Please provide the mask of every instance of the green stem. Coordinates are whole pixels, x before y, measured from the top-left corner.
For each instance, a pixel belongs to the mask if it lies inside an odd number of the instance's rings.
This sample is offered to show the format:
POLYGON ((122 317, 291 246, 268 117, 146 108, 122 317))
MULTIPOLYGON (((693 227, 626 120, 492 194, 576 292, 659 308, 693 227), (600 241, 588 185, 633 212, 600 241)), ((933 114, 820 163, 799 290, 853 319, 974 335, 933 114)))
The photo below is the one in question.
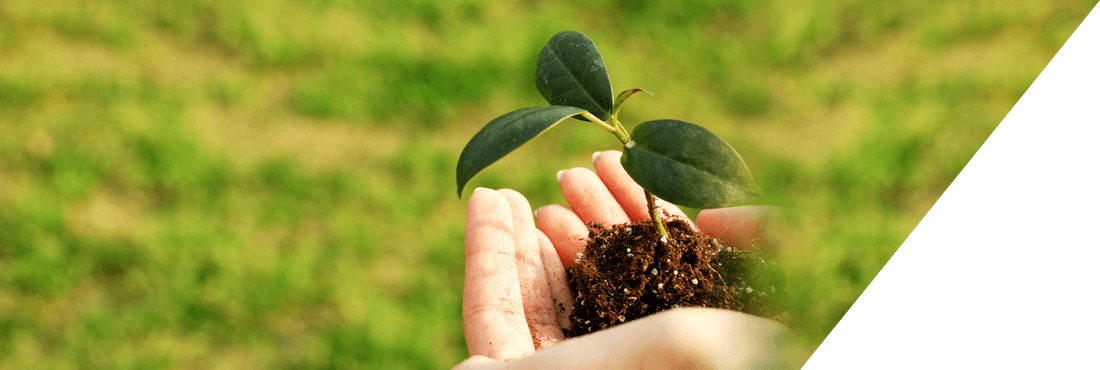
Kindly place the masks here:
POLYGON ((651 193, 647 190, 645 190, 645 195, 647 199, 647 204, 651 217, 655 223, 658 229, 658 232, 663 236, 662 240, 667 240, 669 235, 666 230, 664 223, 659 214, 660 210, 656 206, 656 197, 651 193))
MULTIPOLYGON (((605 129, 615 134, 622 144, 627 145, 631 140, 630 136, 624 125, 613 115, 609 117, 610 124, 596 117, 589 112, 586 111, 581 114, 589 120, 601 126, 605 129)), ((643 189, 647 200, 647 205, 651 218, 657 226, 659 234, 662 236, 662 240, 666 240, 669 236, 662 219, 660 215, 660 211, 656 206, 656 197, 647 190, 643 189)))
POLYGON ((593 122, 602 127, 610 132, 614 133, 618 130, 611 125, 596 117, 588 111, 585 111, 580 114, 583 116, 592 122, 593 122))
POLYGON ((615 117, 611 117, 612 125, 598 118, 589 112, 586 111, 581 114, 589 120, 599 125, 615 135, 624 145, 630 141, 629 133, 621 125, 615 117))
MULTIPOLYGON (((627 139, 628 142, 629 140, 629 136, 628 132, 623 124, 618 120, 616 116, 612 116, 611 115, 610 120, 615 129, 619 131, 625 135, 627 139)), ((626 144, 625 140, 623 143, 626 144)))

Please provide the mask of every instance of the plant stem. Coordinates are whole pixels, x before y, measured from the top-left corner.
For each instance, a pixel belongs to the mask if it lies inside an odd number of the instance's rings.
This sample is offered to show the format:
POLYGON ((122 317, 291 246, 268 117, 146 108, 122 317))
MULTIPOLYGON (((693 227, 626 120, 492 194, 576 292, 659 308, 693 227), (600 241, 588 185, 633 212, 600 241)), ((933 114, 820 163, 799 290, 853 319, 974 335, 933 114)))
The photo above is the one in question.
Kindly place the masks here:
POLYGON ((610 132, 614 133, 618 130, 611 125, 595 116, 587 111, 583 111, 581 115, 592 122, 593 122, 610 132))
POLYGON ((625 145, 630 139, 629 133, 622 126, 615 117, 609 117, 613 124, 610 124, 598 118, 589 112, 585 111, 582 116, 602 127, 606 130, 612 133, 625 145))
MULTIPOLYGON (((625 134, 626 137, 629 142, 629 136, 628 132, 623 124, 618 120, 616 116, 612 116, 611 115, 610 120, 615 129, 625 134)), ((626 144, 625 140, 623 143, 626 144)))
MULTIPOLYGON (((597 124, 616 135, 623 145, 627 145, 631 141, 630 136, 624 125, 619 121, 615 115, 609 116, 610 125, 596 117, 589 112, 585 111, 582 115, 589 120, 597 124)), ((663 240, 667 240, 669 236, 659 212, 660 211, 656 206, 656 197, 647 190, 643 189, 647 200, 647 205, 651 218, 657 226, 659 234, 661 235, 663 240)))
POLYGON ((656 197, 651 193, 647 190, 645 190, 645 195, 647 199, 647 204, 651 217, 655 223, 658 229, 658 231, 662 236, 666 241, 669 235, 667 232, 663 221, 659 214, 660 210, 656 206, 656 197))

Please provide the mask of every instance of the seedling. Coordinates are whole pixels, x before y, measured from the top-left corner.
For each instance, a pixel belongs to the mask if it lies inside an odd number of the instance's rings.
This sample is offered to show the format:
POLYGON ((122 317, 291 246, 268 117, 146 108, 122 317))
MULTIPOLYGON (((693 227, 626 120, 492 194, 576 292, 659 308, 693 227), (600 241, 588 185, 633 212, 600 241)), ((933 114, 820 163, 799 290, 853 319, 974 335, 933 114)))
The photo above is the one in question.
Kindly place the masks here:
POLYGON ((578 31, 563 31, 553 36, 539 54, 536 67, 536 88, 550 105, 516 110, 492 120, 471 139, 460 156, 456 172, 459 198, 467 182, 483 169, 557 124, 570 118, 593 123, 613 134, 623 145, 621 163, 626 171, 645 191, 649 213, 664 241, 668 234, 655 203, 656 196, 674 204, 695 208, 714 208, 735 206, 761 194, 742 157, 726 142, 705 128, 685 121, 666 119, 643 122, 630 131, 617 119, 626 100, 644 89, 636 88, 625 90, 614 96, 612 86, 602 57, 591 39, 578 31))

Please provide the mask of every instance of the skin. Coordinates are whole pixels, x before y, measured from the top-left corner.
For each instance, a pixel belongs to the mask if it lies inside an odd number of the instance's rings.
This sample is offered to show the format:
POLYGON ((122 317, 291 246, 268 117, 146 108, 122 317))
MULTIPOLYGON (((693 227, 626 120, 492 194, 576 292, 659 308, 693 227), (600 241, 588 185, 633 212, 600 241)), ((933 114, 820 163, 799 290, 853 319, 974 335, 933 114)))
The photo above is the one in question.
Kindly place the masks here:
MULTIPOLYGON (((688 369, 728 369, 774 367, 787 329, 773 321, 732 311, 706 308, 678 308, 567 341, 562 334, 572 308, 572 296, 566 284, 564 268, 572 265, 584 247, 588 221, 607 225, 641 220, 649 218, 642 189, 620 167, 621 152, 610 151, 593 154, 595 172, 581 167, 558 172, 559 186, 570 206, 548 205, 532 213, 528 202, 518 191, 477 188, 470 197, 467 216, 465 287, 463 301, 464 332, 471 358, 457 365, 454 369, 605 369, 683 368, 688 369)), ((764 231, 771 207, 745 206, 701 211, 695 223, 699 229, 737 248, 757 248, 766 245, 764 231)), ((675 206, 659 200, 657 205, 673 217, 688 218, 675 206)))

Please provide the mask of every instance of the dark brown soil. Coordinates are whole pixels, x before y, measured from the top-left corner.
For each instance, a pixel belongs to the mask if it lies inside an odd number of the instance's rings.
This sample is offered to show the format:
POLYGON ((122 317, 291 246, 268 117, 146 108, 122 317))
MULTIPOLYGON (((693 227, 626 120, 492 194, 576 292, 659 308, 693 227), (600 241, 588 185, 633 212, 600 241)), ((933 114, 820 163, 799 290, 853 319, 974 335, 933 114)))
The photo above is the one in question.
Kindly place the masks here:
POLYGON ((571 326, 565 333, 569 337, 583 335, 676 307, 698 306, 731 309, 785 322, 785 316, 775 303, 783 289, 774 265, 774 261, 760 253, 730 248, 722 245, 716 240, 694 230, 683 220, 673 219, 665 223, 670 237, 664 243, 652 221, 618 225, 608 228, 590 224, 589 242, 583 255, 577 257, 581 265, 567 270, 568 281, 575 297, 571 326))

